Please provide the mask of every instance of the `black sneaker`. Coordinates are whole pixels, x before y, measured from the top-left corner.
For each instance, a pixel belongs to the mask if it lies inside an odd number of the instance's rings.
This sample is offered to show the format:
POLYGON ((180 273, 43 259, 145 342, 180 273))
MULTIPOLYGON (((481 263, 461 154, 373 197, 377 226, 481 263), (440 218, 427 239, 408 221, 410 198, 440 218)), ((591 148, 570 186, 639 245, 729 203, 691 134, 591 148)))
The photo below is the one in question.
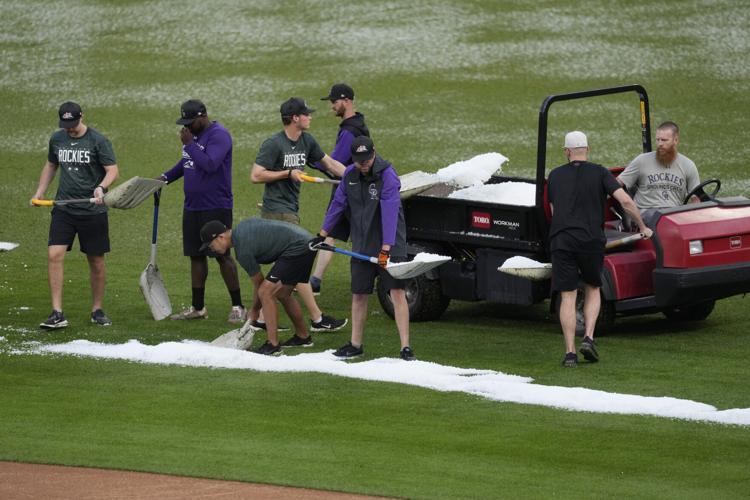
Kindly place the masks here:
POLYGON ((413 352, 409 346, 405 346, 407 347, 402 348, 400 352, 400 358, 404 360, 409 361, 416 360, 416 357, 413 352))
POLYGON ((91 317, 90 321, 101 326, 109 326, 113 323, 105 314, 102 309, 98 309, 91 313, 91 317))
POLYGON ((599 359, 596 342, 592 338, 585 336, 582 341, 579 351, 587 361, 592 362, 597 362, 599 359))
POLYGON ((311 276, 309 280, 309 284, 310 284, 314 295, 316 296, 320 294, 322 280, 314 276, 311 276))
POLYGON ((352 358, 357 357, 363 355, 363 347, 354 347, 351 342, 349 342, 334 352, 333 355, 340 358, 352 358))
POLYGON ((257 349, 252 352, 264 355, 273 356, 281 354, 281 346, 277 345, 275 346, 268 341, 267 341, 257 349))
POLYGON ((68 322, 61 311, 53 310, 52 311, 48 318, 43 322, 39 324, 40 328, 49 330, 54 329, 59 329, 64 328, 68 326, 68 322))
POLYGON ((300 337, 296 334, 290 338, 286 341, 281 344, 281 348, 288 347, 310 347, 314 345, 311 334, 304 338, 300 337))
POLYGON ((576 353, 572 352, 568 352, 570 353, 566 353, 565 358, 564 358, 562 363, 564 367, 577 367, 578 363, 578 359, 576 353))
MULTIPOLYGON (((266 323, 264 322, 260 322, 256 320, 253 320, 251 324, 253 327, 261 329, 265 331, 266 329, 266 323)), ((286 326, 281 325, 277 325, 277 332, 285 332, 290 330, 290 328, 286 326)))
POLYGON ((339 320, 331 316, 325 315, 327 314, 322 314, 321 320, 317 322, 310 321, 311 325, 311 332, 317 332, 336 331, 344 327, 348 322, 346 318, 339 320))

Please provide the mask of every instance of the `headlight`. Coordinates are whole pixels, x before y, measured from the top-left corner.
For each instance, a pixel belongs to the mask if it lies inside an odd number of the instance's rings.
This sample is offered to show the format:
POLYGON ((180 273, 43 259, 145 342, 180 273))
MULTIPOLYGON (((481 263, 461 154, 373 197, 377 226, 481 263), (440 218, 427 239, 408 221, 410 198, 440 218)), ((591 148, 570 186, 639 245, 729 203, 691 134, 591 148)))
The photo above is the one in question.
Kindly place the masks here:
POLYGON ((689 241, 689 251, 690 255, 695 255, 703 253, 703 244, 701 240, 691 240, 693 241, 689 241))

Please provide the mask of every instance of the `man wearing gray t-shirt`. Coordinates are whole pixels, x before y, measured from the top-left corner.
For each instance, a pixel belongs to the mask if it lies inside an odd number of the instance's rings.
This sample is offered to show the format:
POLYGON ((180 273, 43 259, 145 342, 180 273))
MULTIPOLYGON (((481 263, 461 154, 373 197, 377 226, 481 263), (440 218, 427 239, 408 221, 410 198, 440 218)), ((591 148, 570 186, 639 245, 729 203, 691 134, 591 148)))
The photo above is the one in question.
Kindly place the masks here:
MULTIPOLYGON (((682 205, 688 193, 700 183, 699 175, 694 162, 677 151, 679 140, 679 127, 673 122, 667 121, 658 126, 656 133, 657 151, 645 153, 638 155, 617 178, 618 182, 627 189, 638 187, 633 199, 640 210, 648 210, 642 214, 648 223, 648 215, 658 209, 682 205)), ((695 197, 690 201, 696 201, 695 197)))

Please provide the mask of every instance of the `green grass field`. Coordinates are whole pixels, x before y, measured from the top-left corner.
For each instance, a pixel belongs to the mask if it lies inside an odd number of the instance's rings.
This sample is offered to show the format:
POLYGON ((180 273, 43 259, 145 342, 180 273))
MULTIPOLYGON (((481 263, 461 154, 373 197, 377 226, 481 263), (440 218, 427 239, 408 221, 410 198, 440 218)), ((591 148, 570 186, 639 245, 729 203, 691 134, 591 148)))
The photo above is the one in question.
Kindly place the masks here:
MULTIPOLYGON (((50 309, 46 277, 47 209, 29 208, 61 101, 81 102, 88 124, 105 133, 113 142, 123 180, 135 175, 156 176, 179 160, 180 144, 176 121, 181 101, 199 97, 234 136, 235 219, 256 215, 263 188, 249 183, 249 170, 262 139, 281 129, 277 107, 294 94, 318 107, 311 130, 326 151, 331 151, 338 123, 320 99, 337 80, 351 83, 380 153, 402 173, 418 169, 428 171, 495 150, 511 158, 504 168, 507 175, 530 176, 535 166, 538 107, 546 95, 637 82, 650 91, 653 124, 670 118, 682 125, 681 151, 697 162, 702 178, 721 177, 725 194, 750 196, 748 119, 750 6, 737 1, 589 2, 555 1, 324 2, 30 1, 7 0, 0 18, 0 109, 5 121, 0 145, 0 240, 21 243, 0 258, 0 459, 117 468, 415 498, 625 498, 742 498, 750 488, 750 428, 656 418, 581 413, 489 401, 473 396, 314 374, 279 374, 149 365, 71 357, 12 354, 32 342, 66 342, 77 338, 118 344, 132 338, 148 344, 187 338, 209 340, 226 331, 229 300, 216 266, 211 266, 206 299, 211 318, 194 324, 154 323, 138 289, 138 277, 149 259, 151 218, 149 203, 130 211, 110 211, 112 253, 108 255, 107 312, 115 323, 108 330, 90 326, 87 265, 77 249, 66 260, 64 305, 71 327, 51 334, 36 329, 50 309)), ((419 359, 533 377, 537 383, 691 399, 723 408, 750 408, 748 299, 737 297, 721 301, 707 321, 694 325, 672 325, 659 315, 620 319, 613 334, 600 338, 601 363, 562 370, 563 340, 546 304, 524 309, 477 303, 453 303, 440 321, 412 324, 412 344, 419 359)), ((565 132, 575 127, 588 132, 594 162, 623 165, 639 152, 639 120, 635 96, 556 104, 550 122, 549 168, 565 160, 558 147, 565 132)), ((181 255, 181 186, 180 182, 163 192, 158 261, 175 309, 190 304, 188 261, 181 255)), ((367 359, 397 355, 396 329, 373 298, 365 338, 367 359)), ((319 303, 325 312, 349 316, 348 262, 337 257, 327 273, 319 303)), ((302 225, 314 233, 319 228, 328 197, 327 187, 304 186, 301 202, 302 225)), ((349 327, 338 333, 317 335, 315 351, 337 347, 348 339, 349 327)), ((243 280, 246 302, 252 288, 243 280)))

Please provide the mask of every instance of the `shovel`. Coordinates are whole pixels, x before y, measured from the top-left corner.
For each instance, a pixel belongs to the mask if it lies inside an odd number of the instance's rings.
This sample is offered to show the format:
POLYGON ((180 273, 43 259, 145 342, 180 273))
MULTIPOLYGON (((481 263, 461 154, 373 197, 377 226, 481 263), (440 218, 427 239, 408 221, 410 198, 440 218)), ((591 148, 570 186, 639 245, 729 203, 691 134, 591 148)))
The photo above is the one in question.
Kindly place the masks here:
MULTIPOLYGON (((538 263, 541 265, 534 267, 498 267, 497 270, 507 274, 535 281, 541 281, 552 278, 552 267, 551 263, 538 263)), ((645 238, 644 233, 637 233, 619 239, 607 242, 604 249, 611 249, 637 241, 645 238)))
MULTIPOLYGON (((426 261, 414 261, 398 263, 388 263, 386 269, 390 275, 397 279, 409 279, 420 275, 450 260, 450 257, 442 256, 437 259, 426 261)), ((345 255, 361 260, 373 263, 378 265, 378 258, 346 250, 322 243, 309 248, 312 250, 324 250, 345 255)))
POLYGON ((255 333, 260 329, 252 326, 252 320, 247 320, 241 328, 232 330, 218 337, 211 342, 213 346, 243 350, 247 350, 251 346, 255 333))
MULTIPOLYGON (((129 209, 137 206, 153 193, 160 189, 166 184, 164 181, 140 177, 136 176, 121 184, 107 193, 103 198, 104 203, 107 207, 121 209, 129 209)), ((32 204, 38 206, 57 206, 73 204, 90 203, 95 203, 96 198, 84 198, 82 199, 54 200, 36 199, 31 200, 32 204)))
POLYGON ((154 192, 154 212, 152 236, 152 245, 151 249, 150 262, 140 276, 140 288, 155 320, 159 321, 169 316, 172 311, 171 303, 158 268, 156 264, 157 236, 158 217, 160 196, 161 190, 154 192))

